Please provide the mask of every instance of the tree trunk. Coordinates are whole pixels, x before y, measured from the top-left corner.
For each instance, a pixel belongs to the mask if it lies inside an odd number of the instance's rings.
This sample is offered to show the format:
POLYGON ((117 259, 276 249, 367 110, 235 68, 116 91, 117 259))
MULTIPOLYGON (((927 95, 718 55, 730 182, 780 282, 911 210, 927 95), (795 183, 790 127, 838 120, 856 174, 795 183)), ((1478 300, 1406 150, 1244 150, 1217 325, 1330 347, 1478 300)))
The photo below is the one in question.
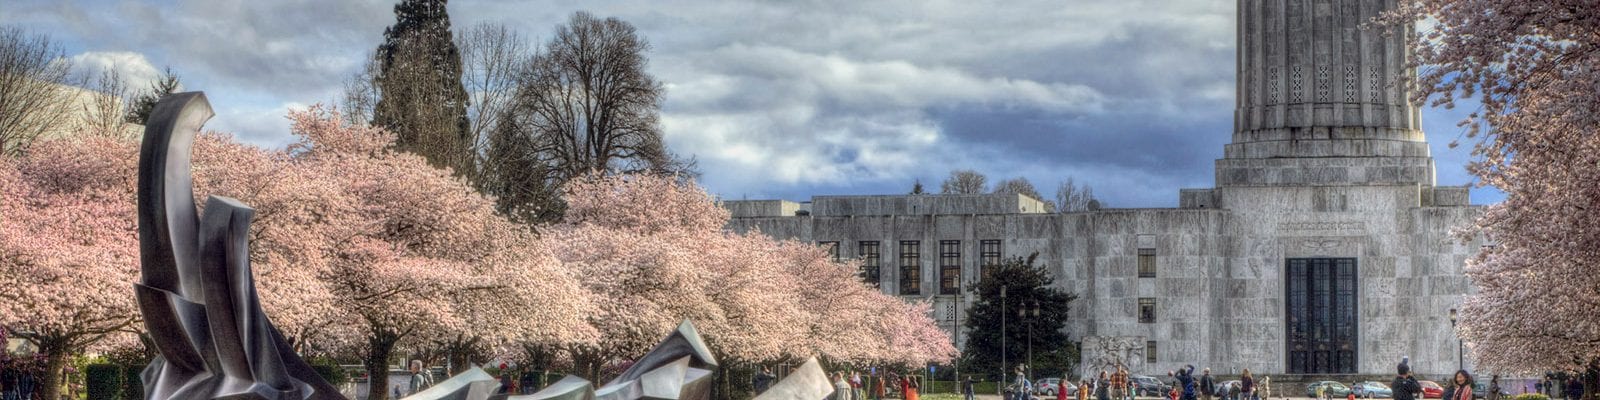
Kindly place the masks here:
POLYGON ((392 353, 395 344, 399 339, 398 335, 380 328, 374 328, 369 337, 369 346, 366 361, 366 371, 368 375, 368 400, 387 400, 389 395, 388 368, 388 361, 392 353))
POLYGON ((36 391, 40 394, 42 399, 59 399, 62 394, 61 388, 64 382, 64 369, 72 356, 71 352, 67 349, 69 340, 62 338, 45 337, 36 339, 40 353, 44 354, 46 359, 46 365, 42 375, 38 381, 36 391))

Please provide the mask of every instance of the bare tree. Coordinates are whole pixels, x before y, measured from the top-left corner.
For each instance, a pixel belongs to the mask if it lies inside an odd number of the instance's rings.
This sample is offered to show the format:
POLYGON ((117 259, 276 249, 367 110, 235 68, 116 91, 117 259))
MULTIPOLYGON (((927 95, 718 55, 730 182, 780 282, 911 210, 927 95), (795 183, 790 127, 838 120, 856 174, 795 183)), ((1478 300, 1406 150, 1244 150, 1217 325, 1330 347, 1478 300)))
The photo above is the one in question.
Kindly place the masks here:
POLYGON ((987 177, 977 171, 968 169, 954 170, 950 174, 941 184, 941 194, 981 194, 987 192, 987 177))
POLYGON ((62 124, 70 122, 72 94, 70 87, 79 84, 71 72, 72 65, 64 56, 63 50, 46 35, 32 34, 17 27, 0 27, 0 155, 15 155, 23 151, 41 136, 62 124))
MULTIPOLYGON (((472 137, 474 153, 484 162, 491 129, 504 126, 514 127, 514 124, 502 124, 500 119, 511 117, 517 90, 517 78, 532 54, 532 47, 523 36, 499 24, 481 23, 458 33, 455 37, 462 59, 462 81, 468 96, 468 106, 466 110, 469 121, 468 136, 472 137)), ((487 168, 481 164, 480 169, 487 168)))
POLYGON ((993 193, 1012 193, 1025 195, 1044 203, 1046 212, 1055 212, 1057 206, 1054 201, 1046 199, 1040 194, 1032 183, 1022 176, 1016 178, 1003 180, 996 183, 993 193))
POLYGON ((658 121, 664 89, 646 70, 647 60, 643 54, 651 48, 631 24, 615 18, 601 19, 585 12, 578 12, 558 28, 541 53, 532 59, 521 77, 518 97, 519 125, 536 139, 537 151, 556 179, 561 181, 592 172, 640 172, 681 173, 691 167, 669 153, 662 139, 658 121))
POLYGON ((354 125, 366 125, 372 122, 376 105, 381 94, 375 80, 381 71, 374 52, 368 52, 362 68, 344 81, 344 90, 340 101, 344 122, 354 125))
POLYGON ((119 72, 113 67, 102 70, 90 88, 94 91, 92 100, 83 105, 83 112, 84 124, 92 131, 98 134, 119 137, 125 136, 127 131, 124 127, 126 115, 126 99, 128 95, 127 84, 122 78, 119 72))
POLYGON ((1086 184, 1080 186, 1074 182, 1074 178, 1069 177, 1065 181, 1061 182, 1056 193, 1056 202, 1059 207, 1059 211, 1064 213, 1071 212, 1075 212, 1090 211, 1094 209, 1098 209, 1098 202, 1094 197, 1092 189, 1086 184))

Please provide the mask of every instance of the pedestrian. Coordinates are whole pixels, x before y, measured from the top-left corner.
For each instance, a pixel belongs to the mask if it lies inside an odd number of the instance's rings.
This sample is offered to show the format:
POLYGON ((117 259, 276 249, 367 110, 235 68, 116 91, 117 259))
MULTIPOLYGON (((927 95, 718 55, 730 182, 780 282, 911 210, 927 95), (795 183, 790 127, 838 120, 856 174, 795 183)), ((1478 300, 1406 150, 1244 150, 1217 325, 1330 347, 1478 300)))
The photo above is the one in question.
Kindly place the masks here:
POLYGON ((1213 400, 1213 397, 1215 389, 1215 382, 1211 374, 1211 370, 1209 368, 1205 368, 1200 379, 1200 391, 1201 389, 1200 398, 1203 400, 1213 400))
POLYGON ((880 376, 873 380, 874 383, 873 388, 873 400, 881 400, 885 397, 886 387, 885 381, 886 376, 880 376))
POLYGON ((1193 375, 1194 366, 1190 365, 1186 365, 1185 368, 1180 370, 1179 380, 1182 385, 1182 400, 1196 400, 1198 389, 1196 386, 1196 380, 1193 375))
POLYGON ((860 400, 864 400, 866 399, 864 386, 861 375, 858 371, 852 371, 851 374, 850 384, 852 389, 852 395, 854 399, 860 400))
POLYGON ((1486 395, 1486 400, 1500 400, 1501 396, 1500 395, 1501 389, 1499 380, 1499 376, 1496 374, 1491 376, 1491 380, 1489 384, 1488 391, 1486 395))
POLYGON ((1089 400, 1090 394, 1093 385, 1089 379, 1084 379, 1079 382, 1077 393, 1077 400, 1089 400))
POLYGON ((1248 368, 1242 370, 1240 381, 1241 388, 1240 391, 1242 400, 1254 400, 1255 390, 1256 386, 1252 375, 1248 368))
POLYGON ((0 397, 4 400, 16 400, 20 398, 19 383, 20 378, 17 369, 13 366, 18 363, 6 362, 0 362, 0 397))
POLYGON ((409 394, 415 394, 427 388, 433 384, 431 377, 427 373, 424 367, 422 360, 412 360, 409 366, 409 370, 412 374, 409 381, 409 394))
POLYGON ((1567 395, 1569 399, 1574 400, 1582 399, 1584 392, 1584 386, 1581 380, 1580 380, 1575 373, 1569 380, 1567 387, 1567 395))
POLYGON ((975 393, 973 385, 974 383, 972 375, 968 375, 963 380, 961 384, 961 391, 965 400, 975 400, 975 393))
POLYGON ((1104 370, 1101 370, 1095 382, 1094 391, 1096 400, 1110 400, 1109 389, 1110 383, 1107 374, 1104 370))
POLYGON ((1067 376, 1063 375, 1056 384, 1056 400, 1068 400, 1070 395, 1067 391, 1067 386, 1071 383, 1067 376))
POLYGON ((765 392, 769 387, 776 377, 772 373, 769 367, 763 366, 761 371, 756 374, 752 379, 752 383, 756 393, 758 395, 765 392))
POLYGON ((907 382, 904 394, 904 400, 919 400, 919 392, 920 386, 918 382, 917 377, 908 375, 906 378, 907 382))
POLYGON ((1411 376, 1411 372, 1407 363, 1404 361, 1397 366, 1397 375, 1390 384, 1392 391, 1393 400, 1418 400, 1417 394, 1421 392, 1421 387, 1417 380, 1411 376))
POLYGON ((1450 382, 1451 386, 1445 389, 1442 400, 1473 400, 1473 380, 1470 374, 1465 370, 1458 370, 1454 375, 1450 382))
POLYGON ((1262 382, 1258 391, 1260 394, 1259 396, 1261 399, 1270 400, 1270 376, 1263 376, 1262 382))
POLYGON ((841 371, 833 374, 832 383, 834 387, 834 393, 829 397, 833 400, 852 400, 850 393, 851 393, 849 384, 845 378, 845 374, 841 371))
POLYGON ((1111 377, 1111 382, 1110 395, 1115 400, 1123 400, 1127 399, 1128 382, 1129 378, 1128 373, 1124 366, 1118 364, 1116 370, 1111 377))
POLYGON ((1025 365, 1019 365, 1016 369, 1016 377, 1012 385, 1013 395, 1012 399, 1019 400, 1026 400, 1031 398, 1031 383, 1027 378, 1025 374, 1025 365))

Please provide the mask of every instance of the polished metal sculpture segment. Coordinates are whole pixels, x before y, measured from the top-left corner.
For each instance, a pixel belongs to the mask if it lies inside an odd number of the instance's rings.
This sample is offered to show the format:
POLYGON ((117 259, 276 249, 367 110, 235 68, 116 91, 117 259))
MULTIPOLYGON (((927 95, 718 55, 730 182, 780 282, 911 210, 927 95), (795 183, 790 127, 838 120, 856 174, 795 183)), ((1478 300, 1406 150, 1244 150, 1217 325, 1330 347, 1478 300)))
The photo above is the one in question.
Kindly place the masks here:
POLYGON ((798 369, 755 398, 754 400, 821 400, 826 398, 836 390, 830 381, 815 357, 811 357, 798 369))
POLYGON ((139 159, 138 210, 141 258, 141 282, 135 285, 136 298, 159 355, 141 375, 147 400, 185 399, 342 400, 342 396, 294 353, 261 310, 248 261, 247 233, 254 210, 235 200, 216 196, 209 198, 203 220, 194 207, 190 167, 190 148, 203 123, 215 114, 201 92, 167 95, 157 104, 148 121, 139 159))
POLYGON ((500 382, 487 372, 475 366, 417 393, 405 397, 401 400, 488 400, 500 386, 500 382))

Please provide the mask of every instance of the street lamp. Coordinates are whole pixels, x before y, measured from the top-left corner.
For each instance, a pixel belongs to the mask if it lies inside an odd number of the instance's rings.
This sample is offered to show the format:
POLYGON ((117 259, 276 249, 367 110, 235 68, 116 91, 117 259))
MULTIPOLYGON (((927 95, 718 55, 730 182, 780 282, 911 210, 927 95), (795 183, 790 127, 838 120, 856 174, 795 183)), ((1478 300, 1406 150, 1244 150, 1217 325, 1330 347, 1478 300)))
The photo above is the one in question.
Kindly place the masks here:
POLYGON ((1006 333, 1006 316, 1007 312, 1005 310, 1007 293, 1006 286, 1002 286, 1000 290, 1000 300, 1002 323, 1002 334, 1000 338, 1002 347, 1001 356, 1002 354, 1002 361, 1000 364, 1001 371, 999 384, 996 385, 998 389, 1004 387, 1004 383, 1007 379, 1006 368, 1007 368, 1006 333))
MULTIPOLYGON (((1456 332, 1458 339, 1458 370, 1464 370, 1464 344, 1458 332, 1456 332)), ((1449 310, 1449 319, 1451 324, 1452 332, 1455 332, 1457 317, 1457 310, 1453 308, 1449 310)))
POLYGON ((1031 374, 1033 369, 1032 358, 1032 338, 1034 321, 1041 314, 1038 301, 1032 301, 1018 310, 1019 317, 1033 317, 1027 319, 1028 333, 1027 363, 1028 367, 1026 371, 1031 380, 1031 374))

